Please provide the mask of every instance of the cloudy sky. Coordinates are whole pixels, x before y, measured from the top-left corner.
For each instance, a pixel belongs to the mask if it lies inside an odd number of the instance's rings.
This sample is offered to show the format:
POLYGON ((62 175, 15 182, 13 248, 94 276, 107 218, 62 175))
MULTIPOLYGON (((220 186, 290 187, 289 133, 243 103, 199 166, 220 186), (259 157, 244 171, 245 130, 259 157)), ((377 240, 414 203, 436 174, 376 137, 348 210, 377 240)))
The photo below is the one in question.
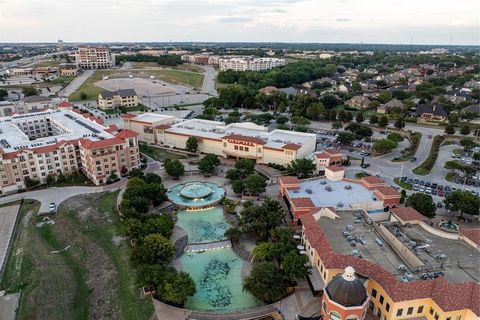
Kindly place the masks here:
POLYGON ((386 43, 448 44, 452 37, 452 44, 480 44, 480 0, 474 0, 275 0, 0 0, 0 42, 53 42, 59 39, 69 42, 90 41, 94 42, 123 41, 248 41, 386 43))

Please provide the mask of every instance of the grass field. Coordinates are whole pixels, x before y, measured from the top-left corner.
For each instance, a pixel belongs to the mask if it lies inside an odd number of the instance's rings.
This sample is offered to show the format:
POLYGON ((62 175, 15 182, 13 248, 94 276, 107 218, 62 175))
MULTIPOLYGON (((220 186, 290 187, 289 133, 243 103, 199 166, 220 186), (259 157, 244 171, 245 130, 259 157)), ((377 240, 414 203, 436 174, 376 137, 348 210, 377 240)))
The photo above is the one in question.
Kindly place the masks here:
POLYGON ((158 63, 152 62, 133 62, 132 69, 150 69, 154 68, 163 69, 161 68, 169 69, 173 69, 177 70, 194 72, 198 73, 202 73, 205 71, 200 67, 199 66, 192 64, 182 64, 175 66, 170 66, 166 67, 156 64, 158 63))
POLYGON ((74 102, 83 100, 80 97, 81 92, 85 92, 87 96, 86 100, 96 100, 99 94, 106 90, 96 85, 94 84, 103 79, 104 75, 110 78, 127 78, 130 74, 135 77, 146 78, 153 76, 157 79, 165 81, 174 84, 178 84, 193 87, 198 89, 202 87, 204 75, 201 73, 169 69, 132 69, 130 70, 99 70, 94 72, 92 76, 87 79, 73 94, 69 96, 69 100, 74 102))
POLYGON ((185 156, 170 152, 169 151, 154 147, 142 144, 140 144, 139 147, 141 153, 143 153, 157 161, 164 161, 167 159, 184 159, 187 157, 185 156))
POLYGON ((37 63, 36 62, 36 67, 58 67, 60 64, 65 62, 66 61, 58 60, 54 60, 50 59, 48 60, 44 60, 37 63))
POLYGON ((407 190, 412 190, 412 186, 411 184, 401 180, 399 177, 395 177, 397 178, 394 178, 394 182, 401 187, 407 190))
POLYGON ((150 299, 141 299, 130 259, 130 247, 123 236, 123 227, 116 210, 116 201, 118 192, 78 196, 69 199, 60 206, 58 214, 51 217, 56 224, 38 228, 34 225, 43 218, 35 216, 39 208, 39 203, 26 201, 22 207, 19 226, 0 286, 8 292, 23 291, 16 319, 150 319, 153 313, 153 306, 150 299))

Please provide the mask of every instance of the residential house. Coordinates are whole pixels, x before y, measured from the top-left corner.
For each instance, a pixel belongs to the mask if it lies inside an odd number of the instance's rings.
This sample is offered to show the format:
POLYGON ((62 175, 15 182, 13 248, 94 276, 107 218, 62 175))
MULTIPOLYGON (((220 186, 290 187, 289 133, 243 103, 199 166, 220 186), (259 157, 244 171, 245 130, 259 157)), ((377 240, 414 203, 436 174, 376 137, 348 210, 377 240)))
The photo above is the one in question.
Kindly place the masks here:
POLYGON ((424 104, 417 106, 416 113, 419 118, 419 121, 445 121, 447 118, 448 114, 444 109, 443 107, 439 105, 424 104))
POLYGON ((381 105, 377 108, 377 112, 380 113, 388 113, 390 109, 397 108, 403 109, 404 105, 403 102, 395 98, 386 103, 381 105))
POLYGON ((359 95, 355 96, 345 102, 349 107, 357 109, 366 109, 368 108, 371 101, 367 97, 359 95))

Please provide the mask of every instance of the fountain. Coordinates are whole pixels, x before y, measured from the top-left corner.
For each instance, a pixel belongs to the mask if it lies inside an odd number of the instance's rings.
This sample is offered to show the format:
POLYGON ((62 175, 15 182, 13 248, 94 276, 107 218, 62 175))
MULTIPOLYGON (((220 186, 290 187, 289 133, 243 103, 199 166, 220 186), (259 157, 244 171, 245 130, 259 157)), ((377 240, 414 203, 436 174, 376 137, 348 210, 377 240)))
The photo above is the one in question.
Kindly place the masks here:
POLYGON ((438 227, 440 229, 447 232, 452 233, 458 233, 459 229, 459 228, 458 224, 453 223, 450 219, 448 222, 444 221, 439 222, 438 227))
POLYGON ((211 208, 219 202, 225 194, 225 190, 214 183, 196 181, 177 185, 173 187, 166 193, 169 200, 180 208, 192 211, 202 210, 211 208))

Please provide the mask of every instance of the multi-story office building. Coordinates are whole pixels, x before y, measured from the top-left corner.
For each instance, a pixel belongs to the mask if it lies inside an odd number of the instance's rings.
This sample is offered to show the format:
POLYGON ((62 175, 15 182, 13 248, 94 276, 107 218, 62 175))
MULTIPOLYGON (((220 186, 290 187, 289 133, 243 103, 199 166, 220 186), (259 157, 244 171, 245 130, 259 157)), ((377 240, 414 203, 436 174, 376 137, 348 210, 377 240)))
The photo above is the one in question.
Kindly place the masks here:
POLYGON ((92 180, 97 185, 105 183, 109 175, 114 171, 118 175, 126 173, 139 166, 139 153, 137 141, 137 133, 130 130, 119 131, 114 127, 104 127, 100 119, 81 113, 77 110, 70 110, 48 110, 41 112, 5 117, 0 120, 0 190, 2 194, 13 192, 25 188, 25 179, 45 181, 48 175, 67 174, 82 172, 92 180))
POLYGON ((77 68, 82 69, 107 69, 115 66, 115 60, 114 56, 108 48, 102 47, 79 47, 75 54, 75 61, 77 68))
POLYGON ((223 71, 227 70, 242 71, 256 71, 267 70, 285 65, 285 59, 273 58, 265 58, 243 57, 224 57, 219 59, 219 68, 223 71))

